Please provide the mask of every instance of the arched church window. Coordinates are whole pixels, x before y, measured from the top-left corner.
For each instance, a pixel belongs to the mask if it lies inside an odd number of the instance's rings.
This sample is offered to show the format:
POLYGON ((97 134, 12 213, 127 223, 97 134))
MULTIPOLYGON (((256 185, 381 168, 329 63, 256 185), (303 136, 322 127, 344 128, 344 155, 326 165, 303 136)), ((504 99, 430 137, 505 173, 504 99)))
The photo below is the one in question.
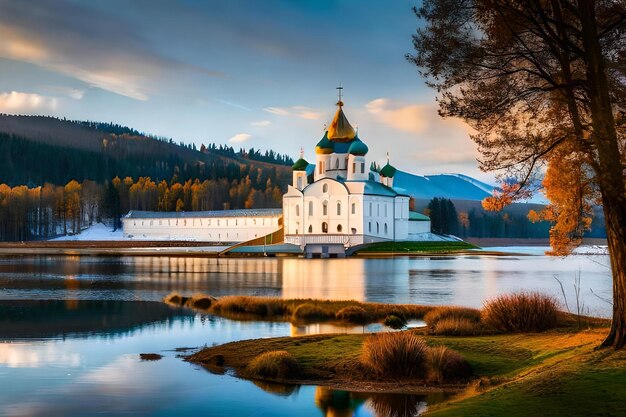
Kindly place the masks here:
POLYGON ((300 216, 300 211, 299 206, 297 203, 295 207, 295 212, 296 216, 300 216))
POLYGON ((352 214, 356 214, 356 203, 352 203, 351 206, 351 210, 352 214))
POLYGON ((337 204, 337 215, 340 216, 341 214, 341 202, 338 201, 337 204))
POLYGON ((324 201, 322 205, 323 205, 323 215, 327 215, 328 213, 328 206, 327 208, 328 204, 327 201, 324 201))
POLYGON ((297 181, 297 186, 300 190, 302 187, 302 176, 298 176, 297 181))
POLYGON ((364 174, 365 170, 365 163, 361 163, 361 173, 364 174))
POLYGON ((335 169, 339 169, 339 159, 336 160, 335 169))
POLYGON ((323 222, 322 225, 322 233, 328 233, 328 224, 325 222, 323 222))
POLYGON ((308 232, 311 233, 313 232, 313 229, 311 224, 308 229, 308 232))
POLYGON ((372 226, 371 222, 368 222, 368 230, 371 234, 372 230, 372 226))
POLYGON ((352 167, 353 169, 352 170, 354 174, 356 171, 356 162, 353 162, 353 166, 352 167))
POLYGON ((384 225, 384 232, 386 236, 388 233, 388 226, 386 222, 384 225))
POLYGON ((376 233, 379 234, 380 234, 380 229, 379 224, 380 223, 376 222, 376 233))
POLYGON ((322 189, 323 193, 327 193, 328 191, 328 184, 323 184, 322 189))
POLYGON ((342 232, 342 225, 340 224, 338 225, 337 226, 337 232, 340 233, 342 232))
POLYGON ((308 214, 309 216, 313 216, 313 202, 311 201, 309 201, 308 206, 308 214))

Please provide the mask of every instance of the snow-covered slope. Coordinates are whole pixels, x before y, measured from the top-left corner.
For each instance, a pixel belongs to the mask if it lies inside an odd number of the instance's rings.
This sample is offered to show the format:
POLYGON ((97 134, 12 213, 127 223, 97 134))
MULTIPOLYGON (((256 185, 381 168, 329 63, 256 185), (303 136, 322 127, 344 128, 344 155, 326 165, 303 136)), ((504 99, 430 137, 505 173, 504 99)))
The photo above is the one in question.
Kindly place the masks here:
POLYGON ((429 200, 435 197, 442 197, 457 200, 481 200, 489 196, 494 187, 464 175, 458 174, 443 174, 423 176, 416 175, 401 171, 398 171, 394 179, 394 186, 405 190, 412 196, 417 199, 422 199, 429 200))
MULTIPOLYGON (((436 197, 441 197, 453 200, 461 200, 480 201, 491 195, 497 187, 485 183, 463 174, 443 174, 420 176, 401 171, 397 171, 394 180, 394 188, 400 189, 419 200, 429 200, 436 197)), ((547 202, 544 196, 540 194, 536 194, 526 203, 546 204, 547 202)))

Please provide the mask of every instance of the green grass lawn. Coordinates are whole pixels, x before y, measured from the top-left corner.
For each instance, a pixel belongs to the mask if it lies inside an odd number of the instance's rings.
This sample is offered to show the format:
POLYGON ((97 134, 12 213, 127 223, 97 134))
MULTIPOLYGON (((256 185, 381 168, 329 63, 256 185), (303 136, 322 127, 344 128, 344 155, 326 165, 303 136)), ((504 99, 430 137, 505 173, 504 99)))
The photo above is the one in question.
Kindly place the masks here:
POLYGON ((357 251, 357 253, 390 253, 394 252, 401 253, 447 253, 477 248, 477 246, 461 241, 439 241, 435 242, 425 241, 407 241, 403 242, 382 242, 374 243, 364 248, 357 251))

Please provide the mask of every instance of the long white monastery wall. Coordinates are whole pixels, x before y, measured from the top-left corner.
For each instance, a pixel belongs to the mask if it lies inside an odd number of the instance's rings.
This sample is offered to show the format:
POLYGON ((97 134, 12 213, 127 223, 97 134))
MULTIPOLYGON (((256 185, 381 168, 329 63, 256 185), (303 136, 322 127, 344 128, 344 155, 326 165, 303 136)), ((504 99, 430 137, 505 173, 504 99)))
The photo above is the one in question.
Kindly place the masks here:
POLYGON ((146 239, 163 240, 181 240, 202 241, 218 243, 233 243, 246 241, 269 234, 278 230, 282 224, 282 213, 280 209, 259 210, 231 210, 204 212, 187 212, 181 213, 132 211, 122 219, 124 236, 146 239))

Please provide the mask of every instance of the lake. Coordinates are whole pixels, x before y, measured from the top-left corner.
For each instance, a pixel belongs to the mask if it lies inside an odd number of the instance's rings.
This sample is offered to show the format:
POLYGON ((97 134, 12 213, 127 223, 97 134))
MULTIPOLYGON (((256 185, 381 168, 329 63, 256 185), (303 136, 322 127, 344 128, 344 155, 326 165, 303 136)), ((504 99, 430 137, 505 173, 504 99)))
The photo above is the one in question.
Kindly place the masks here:
MULTIPOLYGON (((562 258, 542 256, 542 249, 507 248, 528 254, 502 257, 471 255, 439 257, 364 259, 239 258, 235 259, 150 257, 0 257, 0 416, 127 414, 146 415, 281 416, 309 416, 332 415, 361 416, 418 415, 428 404, 442 400, 442 395, 418 396, 386 395, 339 391, 313 386, 288 386, 250 382, 228 375, 217 375, 179 358, 199 347, 244 339, 336 331, 319 326, 294 327, 287 323, 239 322, 169 307, 157 301, 173 290, 188 294, 202 292, 217 296, 239 294, 342 299, 396 303, 453 304, 480 307, 485 299, 504 293, 526 289, 552 294, 563 303, 560 279, 570 308, 575 308, 575 277, 580 276, 581 299, 586 313, 602 316, 610 315, 611 281, 607 255, 578 255, 562 258), (139 353, 160 353, 162 360, 142 361, 139 353)), ((365 331, 386 330, 378 324, 365 331)))

